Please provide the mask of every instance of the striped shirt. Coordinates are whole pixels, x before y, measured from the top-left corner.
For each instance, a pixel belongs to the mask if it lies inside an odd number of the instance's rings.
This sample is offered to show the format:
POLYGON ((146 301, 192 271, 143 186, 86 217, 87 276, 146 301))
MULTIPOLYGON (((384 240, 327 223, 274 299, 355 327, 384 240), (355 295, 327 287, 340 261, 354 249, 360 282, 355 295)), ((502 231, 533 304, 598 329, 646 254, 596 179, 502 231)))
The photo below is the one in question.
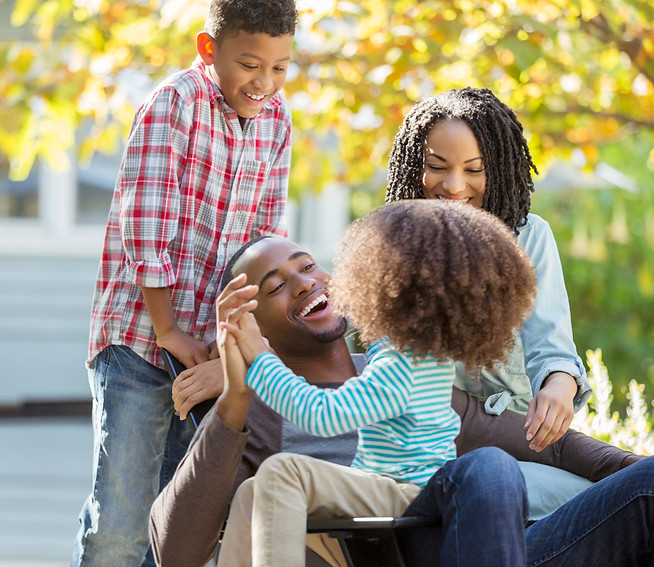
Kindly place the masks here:
POLYGON ((108 345, 126 345, 153 365, 162 367, 150 318, 139 287, 169 287, 177 323, 181 330, 207 344, 215 340, 215 301, 226 261, 250 238, 266 233, 286 236, 285 211, 291 148, 291 116, 287 101, 279 94, 275 95, 255 118, 246 120, 242 128, 236 112, 227 105, 220 90, 210 78, 206 66, 199 59, 191 67, 172 76, 159 85, 135 115, 115 188, 94 295, 88 363, 108 345))
POLYGON ((456 456, 455 440, 460 428, 460 419, 451 406, 451 394, 455 368, 450 360, 440 361, 432 357, 416 360, 410 352, 397 350, 384 343, 375 343, 368 351, 369 363, 360 375, 349 379, 338 390, 321 390, 310 385, 302 378, 295 375, 272 353, 262 353, 248 370, 246 381, 266 403, 285 418, 312 434, 329 437, 347 432, 358 428, 359 438, 357 450, 352 466, 364 470, 388 476, 396 480, 424 486, 438 468, 456 456))

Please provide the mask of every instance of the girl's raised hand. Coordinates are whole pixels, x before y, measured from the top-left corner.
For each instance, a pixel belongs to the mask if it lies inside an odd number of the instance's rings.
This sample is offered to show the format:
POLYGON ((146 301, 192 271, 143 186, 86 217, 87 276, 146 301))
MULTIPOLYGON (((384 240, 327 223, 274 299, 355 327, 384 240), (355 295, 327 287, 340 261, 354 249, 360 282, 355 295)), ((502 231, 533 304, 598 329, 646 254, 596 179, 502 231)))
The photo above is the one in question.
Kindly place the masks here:
POLYGON ((226 320, 219 323, 223 333, 227 332, 235 337, 239 349, 247 365, 250 366, 261 353, 271 351, 268 341, 262 336, 255 318, 251 311, 256 308, 256 301, 253 300, 231 311, 226 320))

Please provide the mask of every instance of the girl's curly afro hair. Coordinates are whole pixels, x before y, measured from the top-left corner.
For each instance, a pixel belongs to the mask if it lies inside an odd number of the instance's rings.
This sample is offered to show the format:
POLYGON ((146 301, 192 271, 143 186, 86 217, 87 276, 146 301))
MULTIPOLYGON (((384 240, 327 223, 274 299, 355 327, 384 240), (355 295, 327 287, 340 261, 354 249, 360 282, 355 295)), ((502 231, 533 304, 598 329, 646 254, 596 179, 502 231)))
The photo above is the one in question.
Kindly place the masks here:
POLYGON ((359 331, 364 345, 387 336, 395 347, 412 351, 418 358, 430 354, 438 358, 448 357, 463 362, 467 367, 488 366, 503 359, 513 344, 513 332, 522 322, 531 308, 536 288, 536 277, 527 256, 506 226, 495 217, 471 206, 434 200, 408 200, 385 205, 352 223, 344 235, 336 254, 330 292, 332 303, 359 331))
POLYGON ((432 127, 440 122, 448 120, 459 120, 468 125, 474 134, 483 158, 486 175, 486 185, 482 208, 498 217, 515 232, 524 225, 531 205, 531 194, 534 190, 531 172, 537 173, 523 132, 523 128, 512 109, 498 99, 489 89, 467 87, 462 89, 453 89, 435 96, 425 98, 414 105, 405 118, 395 138, 389 158, 386 202, 424 198, 422 183, 425 139, 432 127))

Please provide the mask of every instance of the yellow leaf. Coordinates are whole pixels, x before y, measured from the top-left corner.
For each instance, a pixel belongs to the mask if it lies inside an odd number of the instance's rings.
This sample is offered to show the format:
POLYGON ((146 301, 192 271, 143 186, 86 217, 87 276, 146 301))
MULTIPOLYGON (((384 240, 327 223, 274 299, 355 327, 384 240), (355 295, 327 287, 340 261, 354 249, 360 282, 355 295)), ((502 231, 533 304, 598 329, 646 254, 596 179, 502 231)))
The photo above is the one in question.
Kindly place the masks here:
POLYGON ((584 20, 588 21, 595 17, 599 15, 600 11, 597 7, 595 2, 591 0, 581 0, 581 15, 584 20))
POLYGON ((32 14, 37 6, 37 0, 17 0, 13 11, 11 15, 11 26, 18 27, 24 25, 32 14))
POLYGON ((32 50, 30 48, 26 48, 21 50, 12 63, 12 67, 19 73, 27 73, 36 57, 32 50))
POLYGON ((654 296, 654 277, 651 271, 642 265, 638 271, 637 277, 638 285, 640 291, 642 295, 646 297, 650 297, 654 296))

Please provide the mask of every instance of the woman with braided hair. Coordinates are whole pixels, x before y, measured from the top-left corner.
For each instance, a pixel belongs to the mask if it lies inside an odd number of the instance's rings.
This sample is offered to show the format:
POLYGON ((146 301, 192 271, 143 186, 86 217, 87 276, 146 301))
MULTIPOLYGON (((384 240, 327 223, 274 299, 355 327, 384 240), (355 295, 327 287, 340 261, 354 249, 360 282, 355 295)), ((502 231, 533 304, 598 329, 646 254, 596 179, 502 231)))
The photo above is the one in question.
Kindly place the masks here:
POLYGON ((541 450, 561 437, 568 428, 576 411, 585 404, 591 392, 584 367, 573 342, 568 299, 556 244, 548 224, 530 211, 530 196, 534 189, 531 172, 537 173, 520 123, 512 110, 487 89, 466 88, 452 90, 420 101, 409 112, 395 139, 389 161, 387 202, 409 199, 442 199, 467 203, 492 213, 510 228, 530 257, 538 275, 538 292, 533 312, 523 325, 508 364, 467 372, 459 365, 455 385, 486 401, 486 412, 500 414, 506 407, 526 414, 526 435, 532 449, 541 450))
MULTIPOLYGON (((498 414, 508 407, 526 414, 525 431, 530 448, 540 452, 566 434, 574 412, 585 404, 592 391, 573 342, 568 299, 555 240, 547 222, 531 212, 532 172, 537 173, 521 125, 514 112, 488 89, 462 88, 423 99, 410 110, 394 140, 389 162, 387 202, 409 199, 437 199, 468 204, 491 213, 507 225, 532 261, 537 277, 537 291, 533 309, 519 331, 508 363, 467 371, 459 364, 452 400, 454 409, 461 414, 454 401, 468 398, 457 387, 485 401, 486 413, 498 414)), ((542 515, 525 530, 529 566, 598 565, 651 565, 654 510, 654 459, 630 455, 623 462, 620 470, 585 489, 566 473, 539 464, 520 463, 526 483, 532 519, 535 506, 542 515)), ((415 565, 433 565, 434 542, 423 534, 409 534, 408 546, 418 558, 415 565)), ((406 515, 431 513, 438 505, 435 497, 422 493, 407 510, 406 515)), ((601 458, 601 450, 594 455, 588 444, 580 440, 578 458, 601 458)), ((469 417, 467 427, 474 430, 474 417, 469 417)), ((465 452, 457 441, 458 454, 465 452)))

